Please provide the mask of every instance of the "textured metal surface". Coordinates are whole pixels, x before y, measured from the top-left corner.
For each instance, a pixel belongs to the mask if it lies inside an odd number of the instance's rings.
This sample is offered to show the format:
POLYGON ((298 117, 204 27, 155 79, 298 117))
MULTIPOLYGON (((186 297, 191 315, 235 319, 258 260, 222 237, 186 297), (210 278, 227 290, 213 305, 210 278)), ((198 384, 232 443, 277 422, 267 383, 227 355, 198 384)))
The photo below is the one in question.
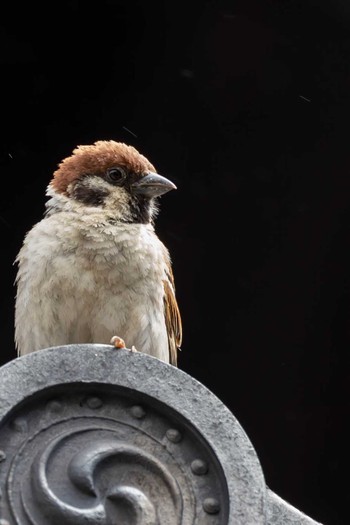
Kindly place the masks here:
POLYGON ((169 431, 173 430, 169 419, 161 416, 148 405, 137 405, 130 397, 110 392, 100 393, 99 398, 88 388, 77 392, 73 390, 66 394, 54 391, 20 410, 3 431, 1 435, 8 444, 5 453, 13 460, 8 472, 7 500, 10 513, 17 523, 23 523, 30 517, 30 522, 58 524, 65 523, 115 523, 155 523, 161 509, 162 520, 170 525, 174 523, 219 523, 219 510, 222 516, 228 515, 224 479, 215 457, 211 457, 210 452, 187 431, 181 431, 179 440, 174 441, 169 431), (205 457, 206 471, 202 474, 191 467, 191 463, 204 461, 205 457), (206 513, 205 507, 208 500, 216 501, 217 510, 213 508, 206 513), (23 436, 27 432, 31 439, 23 441, 23 436))
POLYGON ((269 525, 321 525, 285 501, 274 493, 268 489, 267 523, 269 525))
POLYGON ((0 369, 0 525, 87 524, 118 525, 203 525, 316 524, 312 521, 295 521, 295 516, 304 516, 267 489, 256 453, 240 424, 218 398, 200 383, 180 370, 149 356, 115 349, 107 345, 69 345, 39 351, 14 360, 0 369))

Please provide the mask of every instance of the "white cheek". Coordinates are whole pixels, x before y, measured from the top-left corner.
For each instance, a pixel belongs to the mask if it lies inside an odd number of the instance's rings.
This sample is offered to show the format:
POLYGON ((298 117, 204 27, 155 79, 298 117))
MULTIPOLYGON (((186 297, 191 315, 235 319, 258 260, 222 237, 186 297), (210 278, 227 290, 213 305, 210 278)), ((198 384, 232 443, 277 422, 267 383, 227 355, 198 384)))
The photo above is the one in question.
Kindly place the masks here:
POLYGON ((111 211, 116 219, 120 218, 127 219, 131 218, 130 207, 130 196, 127 191, 123 188, 119 187, 115 187, 110 191, 109 195, 105 198, 104 203, 104 209, 107 211, 111 211))

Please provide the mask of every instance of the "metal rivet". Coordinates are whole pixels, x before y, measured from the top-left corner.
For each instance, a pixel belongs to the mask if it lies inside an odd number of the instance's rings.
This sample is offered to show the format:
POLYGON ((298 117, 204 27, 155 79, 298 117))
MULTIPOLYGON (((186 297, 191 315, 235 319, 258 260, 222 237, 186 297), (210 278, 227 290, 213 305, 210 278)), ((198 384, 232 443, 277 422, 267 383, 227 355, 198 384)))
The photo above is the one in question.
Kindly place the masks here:
POLYGON ((131 407, 131 413, 135 418, 142 419, 144 416, 145 418, 146 413, 143 407, 138 405, 133 405, 135 406, 131 407))
POLYGON ((0 450, 0 462, 4 461, 6 458, 6 453, 2 450, 0 450))
POLYGON ((88 398, 87 397, 86 403, 88 407, 92 409, 96 409, 101 407, 103 403, 101 399, 97 397, 93 396, 88 398))
POLYGON ((62 408, 62 403, 56 400, 52 400, 47 403, 47 409, 53 412, 60 412, 62 408))
POLYGON ((196 459, 191 462, 191 469, 193 473, 197 475, 201 475, 206 474, 208 470, 208 466, 206 462, 200 459, 196 459))
POLYGON ((21 417, 19 417, 14 420, 13 420, 11 425, 14 430, 18 432, 23 432, 27 431, 28 425, 27 426, 27 421, 23 418, 21 417))
POLYGON ((168 429, 166 432, 166 436, 168 439, 169 440, 175 443, 181 441, 182 437, 181 433, 176 429, 168 429))
POLYGON ((217 514, 220 510, 220 506, 219 501, 215 498, 209 497, 205 499, 203 503, 203 508, 206 513, 211 514, 217 514))

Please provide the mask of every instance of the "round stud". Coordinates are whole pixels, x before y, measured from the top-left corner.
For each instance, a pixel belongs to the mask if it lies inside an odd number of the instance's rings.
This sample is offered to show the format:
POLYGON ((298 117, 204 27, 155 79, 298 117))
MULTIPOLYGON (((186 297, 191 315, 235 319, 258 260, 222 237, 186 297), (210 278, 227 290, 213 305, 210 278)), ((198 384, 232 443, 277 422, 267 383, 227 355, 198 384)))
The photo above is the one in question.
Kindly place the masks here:
POLYGON ((143 407, 138 405, 133 405, 135 406, 131 407, 131 413, 133 416, 134 417, 138 419, 141 419, 145 417, 146 413, 143 407))
POLYGON ((24 418, 20 417, 17 417, 17 418, 13 420, 11 425, 14 430, 18 432, 26 432, 28 428, 28 426, 27 422, 24 418))
POLYGON ((93 396, 89 397, 88 397, 86 401, 87 406, 92 409, 96 409, 101 407, 103 403, 101 399, 97 397, 93 396))
POLYGON ((206 474, 208 470, 208 466, 206 462, 200 459, 196 459, 191 462, 191 469, 194 474, 198 475, 202 475, 206 474))
POLYGON ((168 440, 174 443, 176 443, 180 442, 182 438, 182 434, 176 429, 168 429, 166 432, 166 436, 168 440))
POLYGON ((203 508, 206 513, 211 514, 217 514, 220 510, 220 506, 219 501, 215 498, 211 497, 209 497, 205 499, 203 503, 203 508))
POLYGON ((47 404, 47 409, 52 412, 57 413, 61 411, 62 409, 62 404, 60 401, 56 400, 50 400, 47 404))

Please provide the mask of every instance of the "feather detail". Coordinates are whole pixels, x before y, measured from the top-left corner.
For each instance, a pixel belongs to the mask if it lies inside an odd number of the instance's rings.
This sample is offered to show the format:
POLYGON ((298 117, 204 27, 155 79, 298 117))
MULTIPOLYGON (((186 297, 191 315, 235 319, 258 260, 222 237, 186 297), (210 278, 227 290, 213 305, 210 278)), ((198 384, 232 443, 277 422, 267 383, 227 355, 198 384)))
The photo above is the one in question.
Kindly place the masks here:
POLYGON ((163 281, 164 289, 164 310, 166 326, 168 335, 169 351, 169 358, 170 364, 177 366, 177 355, 182 343, 182 325, 180 313, 175 295, 174 276, 170 264, 168 264, 166 273, 167 279, 163 281))
POLYGON ((158 184, 164 184, 165 191, 176 188, 172 182, 156 174, 154 166, 132 146, 112 141, 97 141, 93 145, 77 147, 70 156, 60 163, 47 189, 48 200, 46 216, 29 231, 16 260, 18 264, 15 322, 15 341, 20 356, 43 348, 76 343, 91 343, 108 344, 114 334, 122 337, 127 348, 135 347, 140 351, 176 366, 182 335, 181 319, 175 296, 174 280, 168 250, 155 233, 153 223, 157 208, 155 198, 160 195, 158 184), (117 168, 123 168, 123 178, 114 182, 109 173, 117 168))
POLYGON ((85 174, 93 174, 98 175, 104 173, 108 167, 116 165, 127 166, 129 170, 137 173, 141 173, 149 171, 156 172, 155 167, 142 155, 133 147, 123 143, 119 143, 112 141, 98 141, 91 145, 81 145, 74 149, 72 155, 66 158, 58 165, 58 169, 54 172, 51 187, 57 192, 66 195, 69 185, 85 174))

